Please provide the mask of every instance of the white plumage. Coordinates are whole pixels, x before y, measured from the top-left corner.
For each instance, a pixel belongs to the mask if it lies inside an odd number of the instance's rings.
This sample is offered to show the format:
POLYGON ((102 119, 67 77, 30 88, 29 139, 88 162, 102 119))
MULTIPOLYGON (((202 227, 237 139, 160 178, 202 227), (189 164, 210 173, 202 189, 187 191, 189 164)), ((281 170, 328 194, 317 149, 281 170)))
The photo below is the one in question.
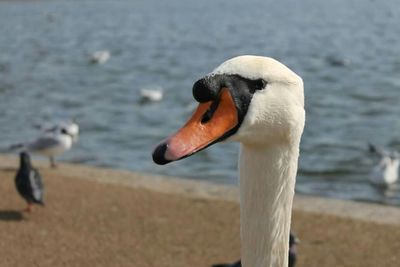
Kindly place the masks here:
POLYGON ((397 151, 390 151, 370 145, 370 151, 376 154, 380 157, 379 161, 372 169, 370 173, 370 183, 380 186, 389 186, 397 182, 398 178, 398 171, 400 162, 399 159, 399 155, 397 151))
POLYGON ((44 127, 40 126, 42 131, 42 135, 35 139, 27 142, 11 145, 9 149, 14 150, 25 151, 41 155, 49 158, 51 167, 55 167, 56 166, 54 157, 62 154, 67 151, 71 149, 73 143, 77 142, 79 133, 79 126, 74 122, 60 122, 50 127, 44 127))
MULTIPOLYGON (((216 133, 229 136, 226 140, 237 141, 241 143, 239 162, 242 263, 243 267, 288 267, 288 245, 295 180, 296 176, 300 141, 305 121, 303 82, 301 78, 288 68, 274 59, 255 56, 241 56, 226 61, 196 85, 195 98, 201 103, 190 120, 175 134, 161 142, 153 152, 153 160, 159 164, 164 164, 187 157, 221 140, 217 139, 205 140, 205 136, 212 136, 216 133), (241 124, 231 124, 242 117, 237 116, 247 109, 241 124), (229 131, 220 133, 221 128, 229 131), (236 110, 231 107, 234 102, 236 110), (204 99, 203 103, 197 99, 204 99)), ((221 138, 220 134, 214 138, 221 138)))
POLYGON ((68 121, 62 121, 45 126, 43 125, 39 125, 38 128, 45 133, 53 133, 53 134, 61 132, 62 129, 65 129, 68 134, 71 135, 73 143, 77 142, 79 138, 79 126, 75 121, 71 120, 66 120, 68 121))
POLYGON ((269 266, 284 267, 288 266, 288 242, 291 220, 291 212, 299 152, 299 145, 305 121, 303 86, 302 79, 281 63, 270 58, 246 56, 232 59, 221 65, 215 72, 224 72, 228 71, 233 74, 237 74, 250 79, 264 79, 267 83, 265 89, 255 93, 245 118, 236 135, 230 138, 241 143, 241 150, 239 160, 241 215, 242 263, 244 267, 260 267, 269 266))
POLYGON ((92 64, 103 64, 107 62, 111 56, 111 53, 107 50, 99 50, 101 51, 97 51, 91 54, 89 60, 92 64))
POLYGON ((140 101, 141 103, 152 102, 157 102, 162 100, 163 98, 163 90, 161 89, 157 89, 141 89, 140 92, 140 101))

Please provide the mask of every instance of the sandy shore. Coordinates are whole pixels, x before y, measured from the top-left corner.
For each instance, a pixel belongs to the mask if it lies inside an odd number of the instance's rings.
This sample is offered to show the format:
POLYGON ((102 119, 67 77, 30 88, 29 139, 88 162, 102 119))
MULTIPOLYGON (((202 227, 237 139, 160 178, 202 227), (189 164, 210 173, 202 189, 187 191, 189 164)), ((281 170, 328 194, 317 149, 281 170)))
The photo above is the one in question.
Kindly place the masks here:
MULTIPOLYGON (((0 194, 2 198, 0 205, 0 266, 136 266, 140 267, 169 266, 209 266, 213 263, 235 261, 239 256, 239 214, 236 190, 209 185, 198 186, 193 182, 184 182, 181 187, 178 180, 156 177, 146 179, 147 176, 128 172, 98 169, 82 166, 62 165, 56 170, 49 169, 43 162, 36 162, 45 180, 46 190, 46 206, 36 208, 31 215, 20 212, 26 205, 15 191, 13 179, 15 174, 16 158, 0 156, 0 194)), ((301 197, 296 199, 293 223, 293 229, 300 238, 298 266, 333 266, 398 266, 400 259, 400 230, 399 209, 380 206, 322 200, 316 205, 309 204, 319 200, 301 197)))

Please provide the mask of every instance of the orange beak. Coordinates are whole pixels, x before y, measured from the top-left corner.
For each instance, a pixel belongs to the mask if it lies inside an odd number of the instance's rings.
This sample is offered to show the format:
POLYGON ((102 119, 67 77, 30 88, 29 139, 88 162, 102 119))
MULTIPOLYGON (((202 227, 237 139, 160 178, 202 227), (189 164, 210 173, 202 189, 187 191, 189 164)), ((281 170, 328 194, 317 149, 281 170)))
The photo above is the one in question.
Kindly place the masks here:
POLYGON ((216 107, 214 102, 211 101, 199 104, 195 112, 185 125, 173 135, 168 138, 157 146, 153 153, 153 160, 158 164, 165 164, 191 155, 222 139, 226 133, 235 128, 238 124, 238 116, 236 107, 233 99, 227 88, 222 88, 219 95, 219 99, 216 107))

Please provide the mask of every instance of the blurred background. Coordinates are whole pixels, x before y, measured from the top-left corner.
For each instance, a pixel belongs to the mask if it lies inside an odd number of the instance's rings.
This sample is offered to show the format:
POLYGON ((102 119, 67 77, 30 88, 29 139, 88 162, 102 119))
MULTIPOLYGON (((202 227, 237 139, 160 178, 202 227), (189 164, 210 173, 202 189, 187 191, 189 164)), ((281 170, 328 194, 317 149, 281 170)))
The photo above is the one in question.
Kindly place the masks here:
POLYGON ((152 163, 151 152, 157 143, 180 127, 196 106, 191 94, 192 84, 227 59, 238 55, 247 54, 270 56, 279 60, 303 77, 305 85, 307 122, 302 144, 298 178, 296 187, 297 193, 396 205, 400 205, 400 190, 398 185, 386 189, 370 185, 368 175, 376 161, 367 150, 369 142, 392 149, 400 149, 400 7, 396 0, 380 1, 350 0, 322 1, 316 0, 294 1, 250 0, 157 1, 153 0, 75 1, 57 0, 53 1, 0 1, 0 147, 34 138, 37 134, 34 124, 65 118, 75 118, 81 129, 79 143, 61 157, 62 161, 168 175, 228 184, 237 184, 236 166, 238 145, 230 143, 213 147, 188 159, 161 167, 152 163), (96 51, 109 51, 109 59, 103 64, 91 64, 89 58, 96 51), (162 100, 143 102, 143 88, 162 92, 162 100))

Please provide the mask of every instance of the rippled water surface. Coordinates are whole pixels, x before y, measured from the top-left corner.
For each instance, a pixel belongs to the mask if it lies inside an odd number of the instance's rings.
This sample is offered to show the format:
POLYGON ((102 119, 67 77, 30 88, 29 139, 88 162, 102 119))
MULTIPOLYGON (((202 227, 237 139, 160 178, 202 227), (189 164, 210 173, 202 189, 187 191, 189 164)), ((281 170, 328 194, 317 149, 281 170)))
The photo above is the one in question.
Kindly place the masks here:
POLYGON ((397 0, 381 1, 349 0, 327 1, 309 0, 303 1, 241 0, 163 1, 119 1, 0 1, 0 146, 36 137, 37 133, 31 124, 52 119, 74 117, 79 121, 82 133, 78 144, 60 159, 67 161, 208 180, 220 183, 236 183, 237 144, 221 144, 183 161, 161 167, 152 163, 151 152, 156 143, 174 131, 188 118, 194 107, 191 92, 192 83, 230 57, 242 54, 268 55, 279 59, 303 77, 305 83, 307 122, 302 144, 297 191, 303 193, 400 205, 400 191, 397 186, 389 190, 373 188, 368 181, 368 174, 375 161, 367 152, 367 143, 370 142, 400 150, 400 4, 397 0), (139 104, 141 88, 163 88, 165 98, 160 103, 139 104), (94 51, 104 49, 111 51, 111 59, 104 65, 90 65, 87 56, 94 51))

